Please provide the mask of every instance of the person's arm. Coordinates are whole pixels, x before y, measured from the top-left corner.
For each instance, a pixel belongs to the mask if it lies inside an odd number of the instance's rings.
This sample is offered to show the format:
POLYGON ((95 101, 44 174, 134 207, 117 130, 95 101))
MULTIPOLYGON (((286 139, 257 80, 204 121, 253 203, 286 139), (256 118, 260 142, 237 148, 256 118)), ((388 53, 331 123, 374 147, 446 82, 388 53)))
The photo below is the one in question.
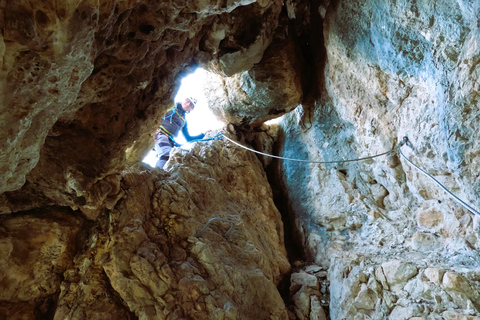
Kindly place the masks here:
POLYGON ((189 142, 193 140, 197 140, 202 139, 204 138, 205 134, 202 133, 198 135, 194 136, 190 136, 189 132, 188 131, 187 123, 185 123, 184 127, 182 129, 182 133, 184 136, 186 141, 189 142))

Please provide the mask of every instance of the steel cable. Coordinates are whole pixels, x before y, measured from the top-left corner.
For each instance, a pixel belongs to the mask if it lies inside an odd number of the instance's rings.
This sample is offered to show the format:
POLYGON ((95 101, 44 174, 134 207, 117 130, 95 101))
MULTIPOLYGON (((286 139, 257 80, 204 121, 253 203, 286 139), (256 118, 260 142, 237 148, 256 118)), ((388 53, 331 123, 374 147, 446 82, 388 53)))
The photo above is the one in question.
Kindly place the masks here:
POLYGON ((289 158, 272 155, 255 150, 247 147, 229 138, 224 135, 224 138, 237 145, 245 149, 255 153, 279 159, 293 161, 309 163, 324 164, 336 163, 353 162, 359 161, 366 160, 382 156, 395 152, 397 148, 393 148, 392 150, 376 155, 372 156, 364 157, 356 159, 341 160, 331 161, 318 161, 306 160, 289 158))
POLYGON ((402 153, 401 148, 404 145, 408 145, 409 141, 406 135, 398 145, 398 146, 386 152, 372 156, 365 157, 354 159, 343 160, 329 161, 317 161, 289 158, 272 155, 255 150, 251 148, 245 146, 223 135, 224 138, 238 146, 245 149, 258 154, 278 159, 292 161, 308 163, 324 164, 339 163, 349 162, 353 162, 371 159, 389 154, 398 152, 408 163, 431 179, 433 181, 439 185, 443 190, 468 210, 473 213, 480 216, 480 212, 476 210, 455 195, 444 186, 437 180, 432 176, 415 164, 410 160, 402 153))
POLYGON ((480 212, 476 210, 455 195, 444 186, 437 180, 432 176, 415 164, 404 155, 401 150, 401 147, 409 142, 407 137, 404 137, 404 139, 399 145, 398 149, 401 156, 402 157, 411 165, 428 177, 433 181, 436 183, 446 192, 459 203, 471 212, 475 214, 480 216, 480 212))

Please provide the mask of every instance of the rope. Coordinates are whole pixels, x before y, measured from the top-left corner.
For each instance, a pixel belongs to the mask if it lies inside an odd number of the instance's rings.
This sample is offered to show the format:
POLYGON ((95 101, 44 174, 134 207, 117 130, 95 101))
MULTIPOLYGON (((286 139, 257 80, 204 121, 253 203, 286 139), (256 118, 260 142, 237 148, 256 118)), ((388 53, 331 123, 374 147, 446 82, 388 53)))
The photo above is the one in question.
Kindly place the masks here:
POLYGON ((365 157, 356 159, 341 160, 331 161, 316 161, 297 159, 282 157, 277 156, 264 153, 247 147, 231 139, 224 135, 223 137, 233 143, 245 149, 255 153, 279 159, 293 161, 309 163, 325 164, 336 163, 352 162, 366 160, 386 155, 395 152, 398 148, 394 148, 389 151, 379 154, 372 156, 365 157))
POLYGON ((410 160, 402 153, 401 148, 404 145, 409 145, 409 142, 408 137, 404 137, 402 142, 399 143, 399 145, 398 149, 401 156, 411 165, 417 169, 436 183, 455 200, 471 212, 475 214, 480 216, 480 212, 472 208, 472 207, 456 196, 431 175, 429 174, 424 170, 419 167, 410 160))

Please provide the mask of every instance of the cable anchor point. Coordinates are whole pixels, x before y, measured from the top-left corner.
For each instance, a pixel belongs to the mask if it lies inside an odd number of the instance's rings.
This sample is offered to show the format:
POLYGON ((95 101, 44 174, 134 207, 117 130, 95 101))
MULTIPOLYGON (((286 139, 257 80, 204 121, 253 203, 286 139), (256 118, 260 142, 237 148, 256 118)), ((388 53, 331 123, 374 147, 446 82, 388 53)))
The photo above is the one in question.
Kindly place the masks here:
POLYGON ((399 147, 403 147, 401 146, 406 145, 410 147, 411 147, 411 143, 407 135, 405 135, 399 143, 399 147))

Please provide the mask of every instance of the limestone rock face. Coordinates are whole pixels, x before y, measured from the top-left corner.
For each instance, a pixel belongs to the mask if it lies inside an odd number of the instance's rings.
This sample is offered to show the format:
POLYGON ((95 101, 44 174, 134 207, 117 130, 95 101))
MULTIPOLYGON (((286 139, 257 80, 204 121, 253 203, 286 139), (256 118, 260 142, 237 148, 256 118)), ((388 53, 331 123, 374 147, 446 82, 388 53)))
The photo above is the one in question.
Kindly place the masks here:
POLYGON ((126 192, 115 208, 99 218, 98 225, 91 234, 86 251, 76 257, 74 266, 66 272, 54 319, 79 319, 85 316, 94 319, 100 319, 109 313, 125 319, 133 314, 140 319, 177 319, 181 318, 208 319, 288 319, 286 308, 276 286, 290 268, 283 243, 283 227, 278 210, 274 206, 271 191, 260 161, 252 154, 229 143, 218 141, 210 143, 198 143, 190 150, 176 149, 165 170, 150 170, 126 173, 123 178, 122 187, 126 192))
POLYGON ((291 299, 293 303, 293 313, 297 319, 327 320, 324 308, 328 308, 329 296, 327 292, 328 290, 327 272, 320 267, 315 265, 311 265, 292 272, 290 280, 290 288, 289 288, 291 299))
POLYGON ((249 69, 261 60, 264 52, 271 43, 275 30, 278 25, 278 18, 283 5, 283 1, 273 0, 261 0, 259 1, 247 0, 243 1, 229 2, 229 7, 225 9, 225 4, 216 3, 218 13, 228 13, 216 16, 213 22, 208 28, 209 29, 201 41, 200 46, 201 51, 198 57, 199 59, 208 58, 208 68, 218 73, 228 77, 249 69))
POLYGON ((469 280, 457 273, 433 268, 421 268, 417 269, 414 265, 396 260, 387 261, 381 265, 372 264, 372 261, 363 257, 359 257, 353 260, 336 259, 329 270, 331 301, 338 302, 330 304, 330 315, 332 319, 348 318, 354 314, 361 314, 366 319, 412 319, 416 317, 427 319, 446 318, 477 318, 475 314, 478 309, 477 291, 468 284, 478 278, 478 271, 466 273, 469 280), (436 277, 429 277, 433 274, 441 274, 443 280, 436 277), (391 280, 396 279, 393 288, 391 280), (461 311, 452 311, 456 309, 461 309, 461 311))
POLYGON ((229 77, 225 77, 210 72, 205 87, 205 95, 214 114, 225 122, 240 125, 260 125, 266 121, 277 117, 295 108, 302 100, 303 93, 301 85, 299 63, 295 51, 292 38, 280 38, 279 34, 272 44, 264 54, 262 61, 247 71, 229 77))
POLYGON ((5 319, 34 319, 34 310, 41 315, 48 316, 54 309, 64 272, 72 267, 72 260, 81 243, 81 229, 85 226, 84 220, 66 210, 53 207, 48 209, 40 210, 26 214, 15 216, 5 215, 0 217, 0 285, 2 289, 0 293, 0 308, 5 319))
POLYGON ((91 219, 95 219, 104 207, 103 202, 115 184, 108 180, 99 187, 100 181, 124 168, 126 161, 125 151, 133 146, 144 149, 144 144, 135 143, 154 131, 162 115, 171 104, 181 76, 198 64, 209 65, 220 73, 230 75, 247 69, 260 60, 265 50, 272 40, 283 1, 238 1, 225 4, 215 1, 195 3, 163 1, 153 3, 112 1, 105 3, 67 1, 61 5, 21 1, 2 6, 2 34, 0 38, 0 124, 2 128, 0 135, 0 192, 14 192, 1 196, 1 213, 8 213, 54 204, 79 208, 91 219), (29 193, 36 196, 28 204, 24 196, 21 206, 14 200, 29 193), (243 29, 246 24, 252 29, 247 32, 243 29))
POLYGON ((476 210, 480 209, 480 131, 480 63, 480 5, 478 1, 375 0, 309 1, 305 0, 179 1, 22 1, 0 1, 0 264, 0 314, 9 319, 272 319, 437 320, 480 319, 480 217, 465 208, 404 158, 410 159, 476 210), (284 161, 254 154, 227 141, 199 142, 189 149, 175 149, 164 171, 150 168, 138 162, 152 142, 150 136, 172 101, 181 78, 199 65, 213 72, 207 94, 213 111, 230 125, 223 131, 230 138, 262 152, 304 160, 337 162, 324 164, 284 161), (278 125, 268 126, 261 123, 286 113, 278 125), (344 162, 390 151, 387 155, 354 162, 344 162), (291 275, 285 244, 296 269, 291 275), (406 135, 409 143, 397 150, 406 135))
MULTIPOLYGON (((318 161, 354 159, 383 153, 396 147, 406 134, 411 144, 402 147, 402 153, 433 176, 448 189, 476 209, 480 208, 479 192, 479 122, 478 81, 480 48, 478 27, 480 8, 476 2, 460 1, 455 3, 406 1, 387 2, 373 1, 337 1, 318 11, 323 20, 326 61, 324 71, 318 75, 320 95, 312 106, 302 105, 282 118, 283 138, 280 156, 318 161)), ((294 222, 295 237, 305 249, 306 256, 320 265, 329 267, 330 291, 330 318, 335 319, 408 319, 416 317, 430 319, 479 317, 478 294, 478 267, 480 263, 480 217, 466 209, 397 153, 364 161, 327 164, 310 164, 287 161, 278 162, 276 172, 281 176, 285 210, 294 222)))

